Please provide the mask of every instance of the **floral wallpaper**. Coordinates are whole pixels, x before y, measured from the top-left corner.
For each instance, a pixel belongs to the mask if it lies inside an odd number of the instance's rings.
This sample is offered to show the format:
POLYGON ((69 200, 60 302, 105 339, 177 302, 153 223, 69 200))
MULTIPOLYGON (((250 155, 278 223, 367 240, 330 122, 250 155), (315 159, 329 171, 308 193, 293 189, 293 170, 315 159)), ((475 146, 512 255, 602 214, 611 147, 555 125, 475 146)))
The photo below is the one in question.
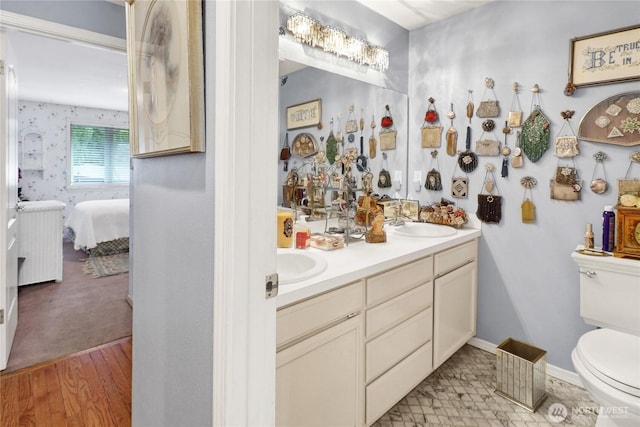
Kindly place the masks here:
POLYGON ((67 188, 68 126, 69 121, 92 124, 128 126, 128 111, 116 111, 20 100, 18 104, 19 166, 21 170, 20 186, 22 200, 38 201, 43 200, 59 200, 66 204, 64 215, 65 220, 74 204, 87 200, 129 198, 129 187, 119 187, 111 189, 71 189, 67 188), (44 155, 35 168, 33 158, 29 158, 29 154, 34 148, 33 134, 30 130, 41 135, 41 142, 35 142, 44 155), (22 138, 25 133, 29 134, 29 138, 22 138))

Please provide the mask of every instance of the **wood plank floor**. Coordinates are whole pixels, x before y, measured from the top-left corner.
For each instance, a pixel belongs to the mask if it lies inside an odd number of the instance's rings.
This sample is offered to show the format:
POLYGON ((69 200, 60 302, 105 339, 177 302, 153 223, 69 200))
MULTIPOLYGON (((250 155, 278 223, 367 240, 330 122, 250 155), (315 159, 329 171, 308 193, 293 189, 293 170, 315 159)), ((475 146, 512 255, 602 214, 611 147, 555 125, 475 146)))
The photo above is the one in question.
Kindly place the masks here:
POLYGON ((132 338, 128 337, 68 356, 39 364, 0 376, 0 426, 49 426, 53 427, 74 426, 113 426, 122 427, 131 425, 132 338))

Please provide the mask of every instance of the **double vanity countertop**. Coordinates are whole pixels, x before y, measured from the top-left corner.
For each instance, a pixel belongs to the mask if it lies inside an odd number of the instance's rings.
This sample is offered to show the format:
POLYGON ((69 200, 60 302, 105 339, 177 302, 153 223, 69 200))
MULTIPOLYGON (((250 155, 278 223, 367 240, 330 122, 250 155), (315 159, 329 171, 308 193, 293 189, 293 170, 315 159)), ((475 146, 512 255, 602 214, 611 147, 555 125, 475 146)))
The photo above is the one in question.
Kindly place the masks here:
MULTIPOLYGON (((316 254, 326 260, 327 266, 324 271, 308 279, 279 285, 277 300, 277 308, 281 308, 320 294, 349 283, 371 276, 478 238, 481 234, 480 224, 467 224, 470 228, 457 229, 455 234, 441 237, 415 237, 402 235, 396 226, 385 225, 386 237, 386 243, 368 243, 363 240, 350 243, 343 248, 327 251, 315 248, 299 249, 292 248, 278 249, 278 254, 289 253, 301 253, 316 254)), ((320 225, 324 230, 324 221, 310 222, 312 232, 319 232, 315 229, 320 225)))

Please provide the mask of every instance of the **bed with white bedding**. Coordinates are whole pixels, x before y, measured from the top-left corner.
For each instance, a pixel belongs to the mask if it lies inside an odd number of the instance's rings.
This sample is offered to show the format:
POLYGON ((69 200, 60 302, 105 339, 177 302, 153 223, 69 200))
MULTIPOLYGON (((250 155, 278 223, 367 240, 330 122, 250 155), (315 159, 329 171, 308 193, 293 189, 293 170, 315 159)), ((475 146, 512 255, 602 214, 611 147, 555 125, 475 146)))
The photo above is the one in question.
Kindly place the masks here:
POLYGON ((64 225, 71 230, 70 234, 76 250, 83 250, 92 255, 103 255, 129 251, 129 199, 111 199, 109 200, 96 200, 80 202, 73 207, 64 225))

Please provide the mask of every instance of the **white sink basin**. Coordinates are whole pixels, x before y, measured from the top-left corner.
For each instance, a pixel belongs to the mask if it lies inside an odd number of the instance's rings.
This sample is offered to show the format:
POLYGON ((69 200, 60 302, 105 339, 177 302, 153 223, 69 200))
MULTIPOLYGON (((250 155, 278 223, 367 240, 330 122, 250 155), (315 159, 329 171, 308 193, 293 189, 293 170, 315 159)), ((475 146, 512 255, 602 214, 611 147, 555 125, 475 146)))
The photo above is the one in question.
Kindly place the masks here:
POLYGON ((436 237, 445 237, 454 235, 458 232, 455 228, 448 226, 429 223, 405 223, 405 224, 394 229, 395 234, 411 237, 431 238, 436 237))
POLYGON ((327 261, 321 254, 299 251, 301 252, 281 252, 277 253, 277 263, 278 281, 279 285, 283 285, 297 282, 311 278, 322 273, 327 267, 327 261))

